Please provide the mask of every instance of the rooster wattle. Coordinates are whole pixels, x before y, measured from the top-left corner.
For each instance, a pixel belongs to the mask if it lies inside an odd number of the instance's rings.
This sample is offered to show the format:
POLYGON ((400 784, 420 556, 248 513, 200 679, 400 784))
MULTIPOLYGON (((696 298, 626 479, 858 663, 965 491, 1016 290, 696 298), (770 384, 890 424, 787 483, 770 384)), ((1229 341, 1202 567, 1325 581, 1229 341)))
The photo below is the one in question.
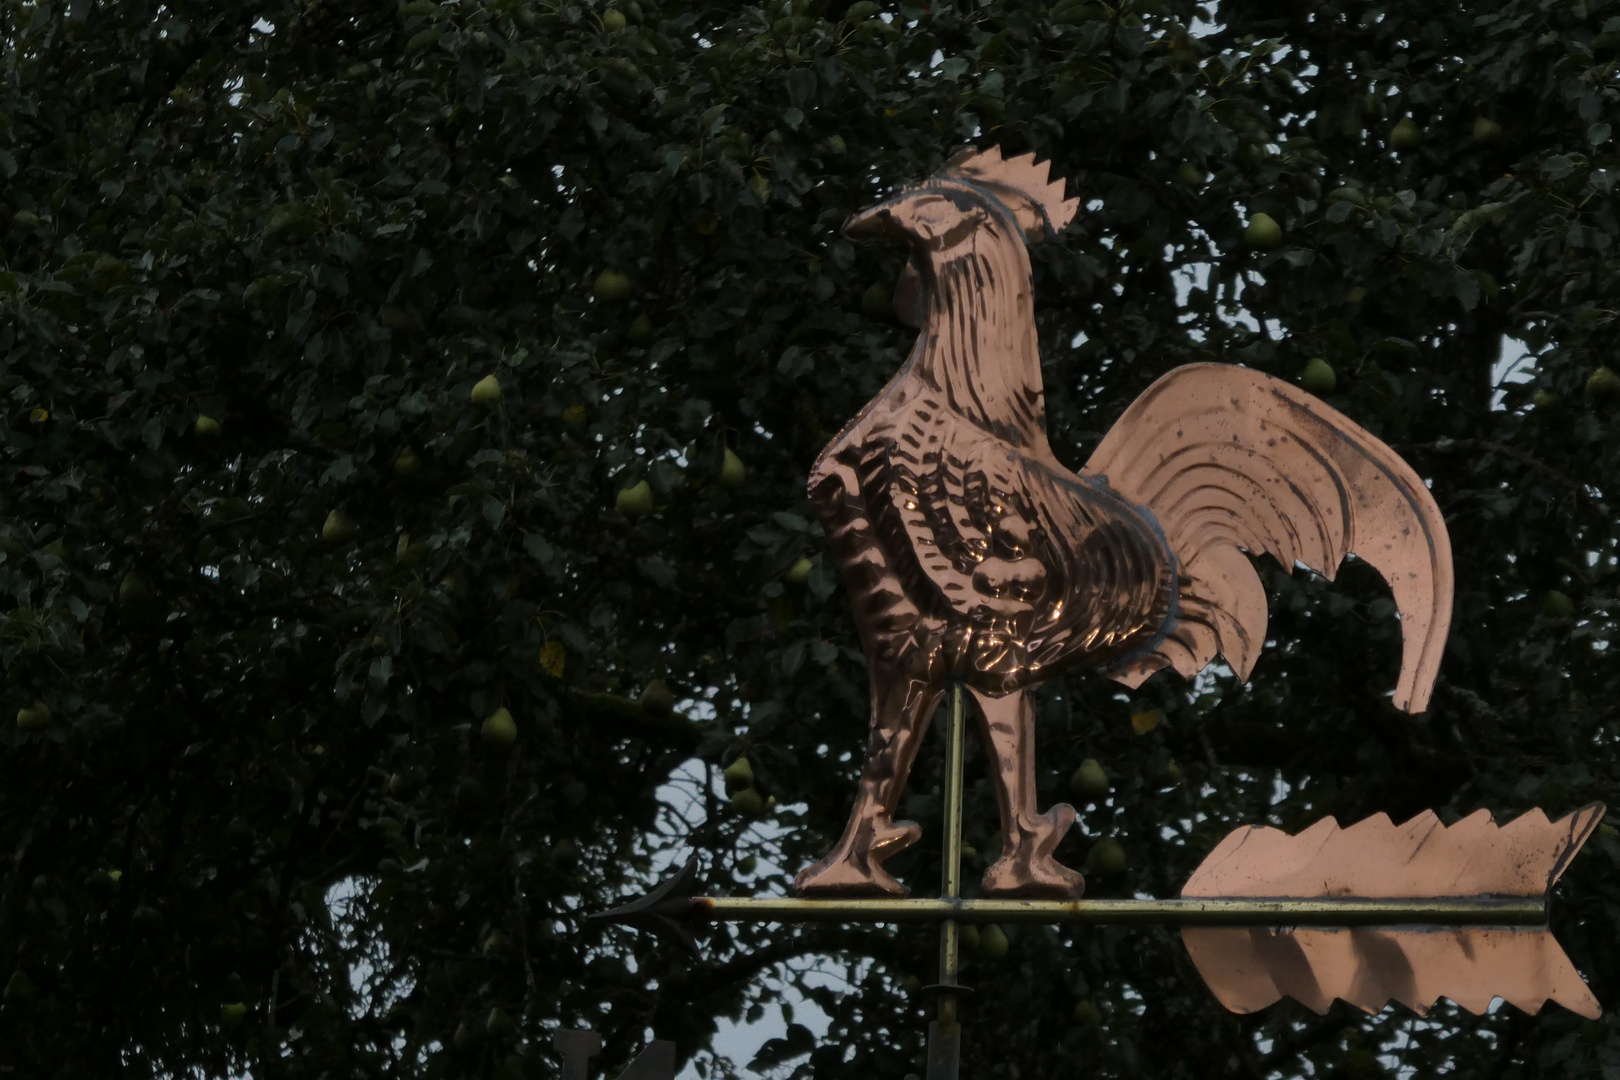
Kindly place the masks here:
POLYGON ((983 877, 991 895, 1079 896, 1084 880, 1052 855, 1076 814, 1066 803, 1037 811, 1030 687, 1073 667, 1094 668, 1133 687, 1164 666, 1192 678, 1219 654, 1245 679, 1265 638, 1266 597, 1249 555, 1270 554, 1288 571, 1298 562, 1329 576, 1353 552, 1388 580, 1402 621, 1403 659, 1394 704, 1413 713, 1425 709, 1451 618, 1452 564, 1446 525, 1422 481, 1391 449, 1325 403, 1281 381, 1242 367, 1206 363, 1171 370, 1128 408, 1077 476, 1058 462, 1048 443, 1027 244, 1057 234, 1078 209, 1031 155, 1006 160, 996 149, 959 153, 936 175, 849 219, 847 236, 891 236, 909 243, 920 336, 902 370, 829 444, 812 468, 808 490, 852 598, 869 664, 872 692, 871 737, 856 802, 844 834, 830 854, 798 875, 796 889, 811 895, 904 894, 881 863, 919 838, 919 826, 893 817, 922 738, 946 685, 959 681, 973 701, 998 796, 1004 851, 983 877))

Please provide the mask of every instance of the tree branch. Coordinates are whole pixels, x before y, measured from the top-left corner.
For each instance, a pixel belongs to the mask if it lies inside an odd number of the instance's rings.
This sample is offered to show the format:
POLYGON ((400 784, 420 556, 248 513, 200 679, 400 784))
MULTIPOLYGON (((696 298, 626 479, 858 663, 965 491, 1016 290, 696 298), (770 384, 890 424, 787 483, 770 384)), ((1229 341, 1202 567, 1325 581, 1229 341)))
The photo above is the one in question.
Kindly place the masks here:
POLYGON ((1454 439, 1444 437, 1429 443, 1407 444, 1400 450, 1429 450, 1441 452, 1480 450, 1496 453, 1522 464, 1544 478, 1570 490, 1580 497, 1593 503, 1596 509, 1607 513, 1606 497, 1603 491, 1595 486, 1574 479, 1525 452, 1497 441, 1481 439, 1454 439))

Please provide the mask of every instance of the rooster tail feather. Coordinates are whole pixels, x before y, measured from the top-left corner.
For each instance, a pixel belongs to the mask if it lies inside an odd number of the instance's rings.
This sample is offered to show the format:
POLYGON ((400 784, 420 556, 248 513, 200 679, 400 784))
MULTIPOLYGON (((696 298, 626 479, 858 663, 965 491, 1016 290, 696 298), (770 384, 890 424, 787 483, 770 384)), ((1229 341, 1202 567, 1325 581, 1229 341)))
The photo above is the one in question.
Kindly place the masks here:
POLYGON ((1163 666, 1191 679, 1219 653, 1245 679, 1266 637, 1266 599, 1259 577, 1242 553, 1270 553, 1289 571, 1298 562, 1330 578, 1348 553, 1376 568, 1390 586, 1402 623, 1403 655, 1394 704, 1411 713, 1427 707, 1449 626, 1454 586, 1450 540, 1441 513, 1423 482, 1393 450, 1338 411, 1291 385, 1251 369, 1201 363, 1172 370, 1156 382, 1132 404, 1101 442, 1084 469, 1157 519, 1176 560, 1180 584, 1177 621, 1150 653, 1129 659, 1109 673, 1132 687, 1163 666))

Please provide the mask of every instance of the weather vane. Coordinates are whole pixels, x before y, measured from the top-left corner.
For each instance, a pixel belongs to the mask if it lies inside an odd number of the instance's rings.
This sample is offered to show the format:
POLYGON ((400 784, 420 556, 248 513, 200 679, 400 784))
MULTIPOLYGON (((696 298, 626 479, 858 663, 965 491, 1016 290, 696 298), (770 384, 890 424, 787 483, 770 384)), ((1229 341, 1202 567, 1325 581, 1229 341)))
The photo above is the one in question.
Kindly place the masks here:
MULTIPOLYGON (((1400 616, 1403 648, 1393 704, 1412 714, 1426 709, 1449 628, 1453 588, 1451 545, 1441 513, 1421 478, 1385 444, 1315 396, 1254 370, 1216 363, 1178 367, 1157 380, 1125 412, 1077 474, 1059 463, 1048 442, 1027 245, 1058 235, 1079 206, 1030 154, 1008 159, 996 148, 960 152, 931 177, 850 218, 845 235, 903 240, 912 254, 895 295, 897 312, 920 333, 904 366, 819 455, 808 488, 854 607, 871 677, 871 737, 849 821, 831 852, 796 876, 794 899, 694 896, 695 860, 648 896, 597 917, 666 933, 697 954, 692 925, 704 921, 938 922, 941 928, 937 1018, 929 1028, 927 1080, 955 1080, 959 1070, 959 928, 963 923, 1062 922, 1178 925, 1197 970, 1228 1009, 1249 1013, 1290 995, 1323 1014, 1337 997, 1374 1013, 1394 999, 1423 1014, 1441 995, 1476 1013, 1498 996, 1533 1014, 1548 999, 1593 1018, 1601 1008, 1547 929, 1546 895, 1604 814, 1597 803, 1552 821, 1535 809, 1500 827, 1482 810, 1448 827, 1431 811, 1398 826, 1382 813, 1345 829, 1326 818, 1294 837, 1269 827, 1238 827, 1202 862, 1176 899, 1083 900, 1084 878, 1053 855, 1076 816, 1072 806, 1037 807, 1032 688, 1071 669, 1092 669, 1134 688, 1162 667, 1191 679, 1219 656, 1245 680, 1266 637, 1267 597, 1249 557, 1269 553, 1289 572, 1297 563, 1329 577, 1351 553, 1385 578, 1400 616), (894 817, 920 744, 942 698, 948 697, 941 896, 912 899, 882 864, 920 838, 920 826, 894 817), (984 874, 981 899, 960 897, 963 730, 972 707, 998 801, 1004 850, 984 874)), ((625 1080, 673 1077, 673 1046, 655 1042, 624 1074, 625 1080)), ((561 1033, 566 1078, 583 1080, 594 1034, 561 1033)))

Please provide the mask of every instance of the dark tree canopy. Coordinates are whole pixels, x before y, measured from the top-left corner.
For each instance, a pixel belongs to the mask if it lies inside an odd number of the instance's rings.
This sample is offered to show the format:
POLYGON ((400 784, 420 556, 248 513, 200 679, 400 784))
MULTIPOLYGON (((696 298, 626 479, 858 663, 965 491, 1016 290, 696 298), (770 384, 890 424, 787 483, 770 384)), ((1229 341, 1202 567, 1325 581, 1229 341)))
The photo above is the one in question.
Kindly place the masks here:
MULTIPOLYGON (((1351 564, 1333 582, 1260 564, 1272 596, 1271 642, 1247 687, 1214 669, 1193 685, 1162 674, 1133 694, 1089 673, 1053 684, 1039 705, 1043 802, 1060 800, 1082 759, 1098 758, 1112 781, 1060 851, 1075 866, 1103 836, 1123 846, 1125 869, 1091 876, 1091 895, 1171 894, 1230 826, 1437 811, 1565 812, 1614 791, 1620 669, 1613 659, 1620 398, 1615 352, 1620 3, 1613 0, 946 2, 453 0, 0 0, 0 658, 7 711, 0 746, 0 1077, 553 1077, 557 1026, 602 1030, 611 1076, 656 1032, 711 1075, 894 1077, 916 1069, 935 954, 929 931, 816 927, 717 930, 700 964, 651 939, 583 922, 694 849, 713 889, 778 890, 837 835, 866 736, 865 661, 802 487, 815 453, 897 368, 911 340, 886 307, 904 253, 841 238, 843 219, 968 143, 1048 156, 1084 204, 1074 227, 1032 251, 1052 442, 1074 466, 1147 383, 1177 364, 1220 359, 1297 380, 1316 357, 1337 376, 1326 400, 1395 446, 1433 486, 1457 547, 1457 616, 1432 708, 1414 719, 1391 709, 1400 630, 1376 574, 1351 564), (717 1017, 758 1017, 803 993, 832 1018, 824 1040, 796 1024, 752 1066, 710 1053, 717 1017), (728 802, 719 772, 742 755, 757 794, 728 802), (839 989, 801 985, 815 956, 848 973, 839 989), (1528 349, 1518 382, 1501 380, 1504 337, 1528 349)), ((964 1075, 979 1077, 1575 1077, 1620 1072, 1617 1027, 1560 1011, 1314 1016, 1293 1003, 1237 1018, 1210 999, 1171 932, 1024 928, 1001 961, 975 960, 964 1075)), ((1620 844, 1606 828, 1560 885, 1553 927, 1604 1003, 1620 1002, 1620 844)), ((939 751, 927 748, 907 808, 933 830, 892 867, 922 893, 936 882, 939 751)), ((969 882, 998 847, 982 766, 970 755, 969 882)))

